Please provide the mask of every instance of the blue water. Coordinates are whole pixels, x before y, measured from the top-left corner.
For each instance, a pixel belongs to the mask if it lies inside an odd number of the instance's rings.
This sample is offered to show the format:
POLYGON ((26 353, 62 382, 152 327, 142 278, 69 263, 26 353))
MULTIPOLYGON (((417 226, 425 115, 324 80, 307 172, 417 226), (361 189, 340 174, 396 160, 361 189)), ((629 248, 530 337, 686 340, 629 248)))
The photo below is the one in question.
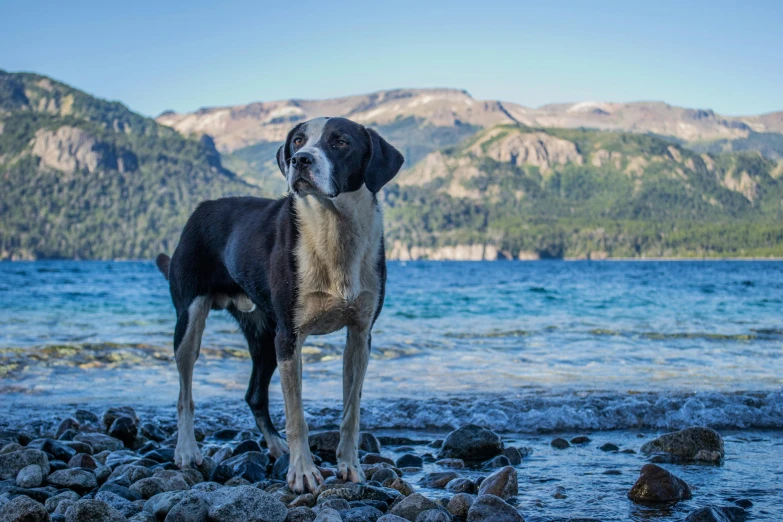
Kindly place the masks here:
MULTIPOLYGON (((752 520, 776 520, 783 507, 777 487, 783 474, 783 262, 550 262, 436 262, 390 263, 386 303, 373 335, 373 354, 364 388, 362 427, 380 433, 416 433, 434 438, 470 421, 501 431, 510 444, 531 446, 535 454, 520 466, 520 507, 529 521, 548 521, 580 516, 612 520, 681 520, 696 507, 747 497, 754 501, 752 520), (645 460, 641 454, 608 454, 595 449, 605 441, 636 450, 654 434, 695 424, 711 426, 725 433, 727 454, 724 466, 680 466, 673 470, 696 488, 694 499, 671 508, 649 509, 634 505, 624 497, 645 460), (589 447, 557 452, 548 445, 555 432, 567 437, 588 433, 594 441, 589 447), (569 498, 559 501, 550 497, 554 485, 566 486, 569 498), (619 475, 602 474, 607 469, 619 470, 619 475)), ((0 427, 22 424, 49 430, 78 403, 98 411, 107 404, 133 404, 143 417, 173 421, 178 384, 170 345, 175 320, 166 283, 151 262, 45 262, 0 264, 0 427)), ((196 424, 208 430, 231 426, 248 429, 254 426, 243 400, 250 366, 242 336, 225 312, 211 313, 195 375, 196 424)), ((304 349, 304 392, 306 415, 311 429, 334 428, 340 421, 342 333, 310 338, 304 349)), ((281 427, 284 422, 278 380, 272 382, 272 418, 281 427)))

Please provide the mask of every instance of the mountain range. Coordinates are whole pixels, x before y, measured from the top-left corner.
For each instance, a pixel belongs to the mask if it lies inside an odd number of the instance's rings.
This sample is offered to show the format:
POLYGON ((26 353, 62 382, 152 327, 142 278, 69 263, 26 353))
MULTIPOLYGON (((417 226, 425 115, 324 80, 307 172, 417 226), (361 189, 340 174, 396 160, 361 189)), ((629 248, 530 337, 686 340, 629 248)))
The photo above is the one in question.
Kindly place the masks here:
POLYGON ((384 191, 390 257, 444 259, 756 256, 783 256, 783 112, 743 117, 723 117, 710 110, 679 108, 658 102, 553 104, 533 109, 507 102, 474 100, 466 91, 451 89, 403 89, 325 100, 288 100, 200 110, 189 114, 163 113, 154 120, 137 114, 118 102, 107 102, 39 74, 0 72, 0 174, 7 189, 0 200, 0 258, 140 258, 172 250, 185 219, 199 201, 231 194, 281 195, 286 187, 274 160, 275 151, 294 123, 318 116, 344 116, 376 128, 406 155, 405 170, 384 191))

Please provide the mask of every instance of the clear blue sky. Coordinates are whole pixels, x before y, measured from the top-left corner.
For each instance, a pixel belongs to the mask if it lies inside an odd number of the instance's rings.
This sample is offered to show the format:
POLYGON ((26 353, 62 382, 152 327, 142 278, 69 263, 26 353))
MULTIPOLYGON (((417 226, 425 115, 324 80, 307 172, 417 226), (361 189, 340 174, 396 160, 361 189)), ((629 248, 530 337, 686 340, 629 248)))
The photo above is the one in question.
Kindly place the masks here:
POLYGON ((783 110, 783 1, 636 1, 453 1, 447 2, 394 0, 350 2, 305 0, 210 2, 200 1, 50 1, 0 0, 0 69, 33 71, 51 76, 101 97, 121 100, 133 109, 152 116, 166 109, 188 111, 203 107, 288 98, 323 98, 400 87, 462 87, 479 99, 499 99, 534 106, 552 102, 660 100, 683 106, 712 109, 731 116, 783 110))

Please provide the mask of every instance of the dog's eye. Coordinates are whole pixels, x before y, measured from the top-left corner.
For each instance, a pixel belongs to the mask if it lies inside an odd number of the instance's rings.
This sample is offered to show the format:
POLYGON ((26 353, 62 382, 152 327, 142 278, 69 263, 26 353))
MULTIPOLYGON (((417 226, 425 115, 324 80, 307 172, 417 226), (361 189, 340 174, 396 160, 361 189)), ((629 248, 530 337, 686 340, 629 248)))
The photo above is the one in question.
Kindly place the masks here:
POLYGON ((298 147, 302 145, 303 143, 303 139, 300 137, 298 137, 293 140, 293 144, 298 147))
POLYGON ((337 141, 337 145, 341 147, 344 147, 348 145, 348 142, 342 139, 338 139, 337 141))

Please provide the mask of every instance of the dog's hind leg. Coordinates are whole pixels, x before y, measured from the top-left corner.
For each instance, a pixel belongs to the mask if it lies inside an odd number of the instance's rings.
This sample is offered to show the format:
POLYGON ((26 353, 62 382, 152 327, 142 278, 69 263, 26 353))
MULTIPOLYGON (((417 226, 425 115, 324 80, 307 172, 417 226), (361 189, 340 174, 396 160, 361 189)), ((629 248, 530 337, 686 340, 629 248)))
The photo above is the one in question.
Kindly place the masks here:
POLYGON ((343 416, 340 428, 340 441, 336 452, 339 477, 346 481, 357 482, 365 482, 365 476, 359 461, 358 452, 360 421, 360 405, 363 383, 369 361, 371 336, 368 330, 349 326, 343 360, 343 395, 344 403, 343 416))
POLYGON ((275 333, 275 324, 266 325, 260 311, 255 311, 251 313, 243 313, 239 311, 230 310, 240 325, 247 340, 252 363, 251 377, 245 398, 254 416, 257 425, 263 434, 271 455, 276 459, 289 451, 287 443, 280 435, 273 424, 269 413, 268 390, 271 379, 277 367, 277 362, 274 343, 275 333))
POLYGON ((178 416, 178 439, 174 459, 176 465, 182 468, 201 464, 203 460, 195 438, 193 421, 194 411, 194 404, 192 394, 192 378, 195 363, 199 355, 201 340, 206 320, 211 304, 210 298, 206 296, 198 296, 191 303, 187 309, 182 311, 178 318, 175 333, 175 357, 180 379, 180 392, 177 406, 178 416))

